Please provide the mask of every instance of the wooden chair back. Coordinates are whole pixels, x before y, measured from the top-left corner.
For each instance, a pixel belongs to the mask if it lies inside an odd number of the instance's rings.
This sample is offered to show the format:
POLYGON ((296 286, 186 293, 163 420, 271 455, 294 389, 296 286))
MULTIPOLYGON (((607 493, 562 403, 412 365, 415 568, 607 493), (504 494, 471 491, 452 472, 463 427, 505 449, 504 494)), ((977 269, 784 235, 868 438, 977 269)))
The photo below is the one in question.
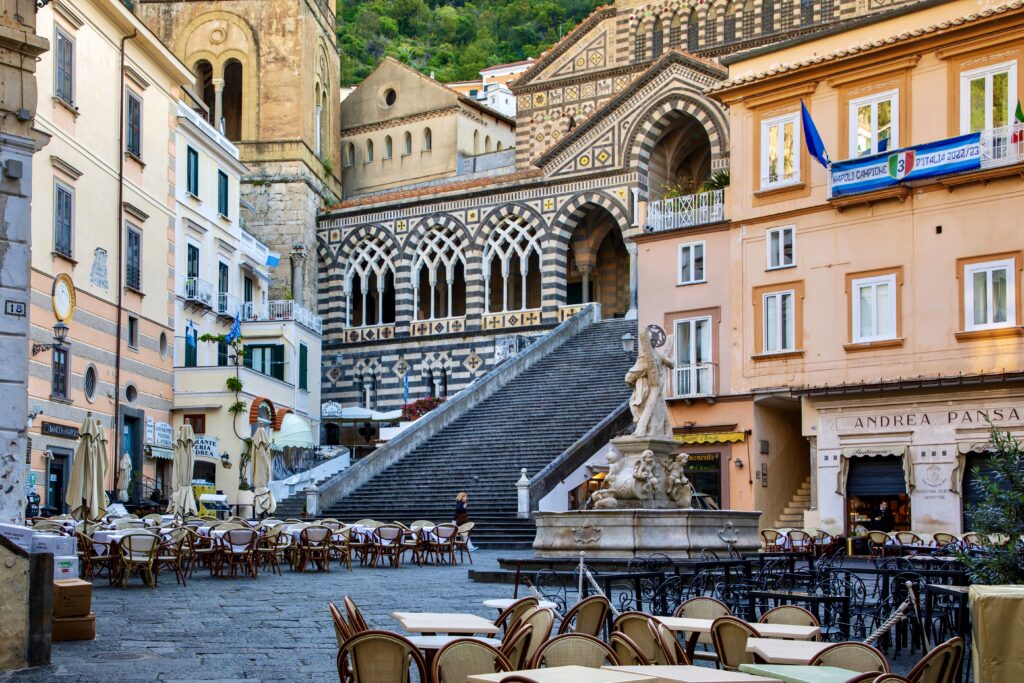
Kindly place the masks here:
POLYGON ((558 634, 571 633, 584 634, 596 637, 600 636, 607 622, 607 618, 610 613, 610 603, 603 595, 595 595, 584 599, 572 607, 562 620, 558 630, 558 634))
POLYGON ((510 661, 501 651, 489 644, 470 638, 461 638, 449 642, 438 651, 433 660, 431 680, 435 683, 464 683, 470 675, 510 672, 514 670, 510 661))
POLYGON ((742 620, 729 616, 723 616, 715 620, 711 627, 711 634, 713 643, 723 668, 732 671, 737 671, 740 664, 753 663, 753 655, 746 650, 748 637, 759 637, 759 633, 751 626, 742 620))
POLYGON ((427 669, 419 648, 403 636, 388 631, 365 631, 351 638, 339 650, 337 659, 339 680, 346 681, 350 676, 353 683, 409 683, 411 679, 410 672, 411 667, 416 669, 419 682, 426 680, 427 669))
POLYGON ((593 636, 576 633, 569 633, 555 636, 538 647, 529 667, 533 669, 574 665, 599 669, 607 665, 615 666, 621 664, 610 646, 593 636))
POLYGON ((858 642, 842 642, 828 646, 811 659, 808 664, 814 666, 830 666, 863 672, 887 673, 891 670, 889 663, 884 654, 872 646, 858 642))
POLYGON ((613 632, 609 637, 608 642, 622 666, 647 666, 651 664, 641 651, 639 646, 635 643, 628 636, 621 632, 613 632))

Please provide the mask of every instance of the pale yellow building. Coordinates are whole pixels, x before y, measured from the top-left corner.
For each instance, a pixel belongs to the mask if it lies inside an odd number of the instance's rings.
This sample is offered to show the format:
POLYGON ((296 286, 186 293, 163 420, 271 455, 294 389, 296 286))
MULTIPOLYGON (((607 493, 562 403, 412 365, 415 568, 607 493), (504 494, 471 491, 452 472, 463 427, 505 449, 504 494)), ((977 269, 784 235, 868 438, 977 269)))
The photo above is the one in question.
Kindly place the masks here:
POLYGON ((59 317, 67 327, 66 343, 55 349, 29 348, 29 404, 42 410, 32 426, 31 470, 43 503, 61 512, 79 426, 88 414, 101 419, 110 447, 107 490, 127 487, 133 501, 151 492, 156 468, 145 454, 148 423, 170 422, 172 391, 175 193, 175 112, 184 86, 192 80, 191 72, 118 0, 87 0, 73 3, 57 0, 38 11, 38 32, 52 42, 54 49, 42 56, 38 70, 40 97, 36 126, 52 138, 32 170, 37 199, 32 206, 32 256, 31 341, 37 344, 53 343, 59 317), (132 482, 116 482, 114 464, 124 451, 133 462, 132 482))

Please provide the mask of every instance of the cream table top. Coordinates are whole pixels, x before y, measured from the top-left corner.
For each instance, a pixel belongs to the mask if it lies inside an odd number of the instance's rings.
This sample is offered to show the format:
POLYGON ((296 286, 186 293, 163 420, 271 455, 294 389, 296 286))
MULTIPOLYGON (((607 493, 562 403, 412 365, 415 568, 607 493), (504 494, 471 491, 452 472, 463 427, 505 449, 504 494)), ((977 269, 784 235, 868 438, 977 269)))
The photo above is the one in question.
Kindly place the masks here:
MULTIPOLYGON (((597 669, 578 666, 567 666, 521 671, 517 673, 540 683, 657 683, 658 679, 647 675, 604 669, 597 669)), ((499 683, 505 677, 511 675, 508 673, 472 675, 467 678, 467 683, 499 683)))
MULTIPOLYGON (((483 605, 487 607, 502 610, 506 609, 518 601, 518 599, 508 598, 504 598, 500 599, 489 599, 483 601, 483 605)), ((553 602, 540 599, 538 602, 538 607, 542 609, 556 609, 557 605, 553 602)))
MULTIPOLYGON (((817 637, 820 633, 820 627, 795 625, 752 623, 750 624, 762 637, 801 640, 810 640, 817 637)), ((710 633, 713 620, 679 617, 671 617, 657 616, 656 618, 673 632, 704 633, 710 633)))
POLYGON ((777 680, 737 672, 733 672, 701 666, 679 665, 652 665, 650 666, 609 666, 604 669, 632 673, 637 673, 653 677, 659 683, 766 683, 777 680))
POLYGON ((392 615, 406 631, 416 633, 481 634, 491 634, 498 633, 500 629, 487 619, 471 614, 445 613, 424 613, 402 612, 395 611, 392 615))
POLYGON ((807 664, 821 651, 834 643, 827 642, 790 640, 786 640, 771 638, 748 638, 746 651, 760 657, 765 663, 802 665, 807 664))

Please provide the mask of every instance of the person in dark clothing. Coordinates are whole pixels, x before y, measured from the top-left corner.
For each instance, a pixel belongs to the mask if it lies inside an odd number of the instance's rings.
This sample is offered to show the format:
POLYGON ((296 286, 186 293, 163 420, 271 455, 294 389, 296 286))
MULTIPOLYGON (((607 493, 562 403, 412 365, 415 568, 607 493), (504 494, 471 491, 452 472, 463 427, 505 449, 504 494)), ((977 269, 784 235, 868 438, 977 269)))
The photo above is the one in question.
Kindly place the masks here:
POLYGON ((879 511, 873 521, 873 530, 888 532, 892 532, 895 523, 893 513, 889 510, 887 501, 882 501, 879 507, 879 511))
MULTIPOLYGON (((468 511, 468 493, 463 491, 457 494, 456 499, 456 503, 455 514, 453 522, 457 527, 470 522, 468 511)), ((470 543, 468 549, 472 552, 477 548, 470 543)))

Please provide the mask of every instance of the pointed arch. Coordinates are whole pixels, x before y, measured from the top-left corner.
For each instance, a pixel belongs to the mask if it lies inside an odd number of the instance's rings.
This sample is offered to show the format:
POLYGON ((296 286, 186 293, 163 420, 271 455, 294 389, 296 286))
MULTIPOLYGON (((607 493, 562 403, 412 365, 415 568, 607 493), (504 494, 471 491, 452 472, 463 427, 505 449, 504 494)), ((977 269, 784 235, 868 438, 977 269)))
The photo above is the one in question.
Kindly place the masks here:
POLYGON ((344 265, 341 283, 344 295, 344 327, 361 327, 395 323, 395 283, 396 267, 391 255, 399 252, 393 236, 381 226, 371 225, 356 229, 346 237, 339 249, 339 254, 344 265))
POLYGON ((695 8, 692 8, 689 13, 687 21, 687 50, 691 52, 695 52, 699 50, 700 46, 700 24, 698 12, 695 8))

